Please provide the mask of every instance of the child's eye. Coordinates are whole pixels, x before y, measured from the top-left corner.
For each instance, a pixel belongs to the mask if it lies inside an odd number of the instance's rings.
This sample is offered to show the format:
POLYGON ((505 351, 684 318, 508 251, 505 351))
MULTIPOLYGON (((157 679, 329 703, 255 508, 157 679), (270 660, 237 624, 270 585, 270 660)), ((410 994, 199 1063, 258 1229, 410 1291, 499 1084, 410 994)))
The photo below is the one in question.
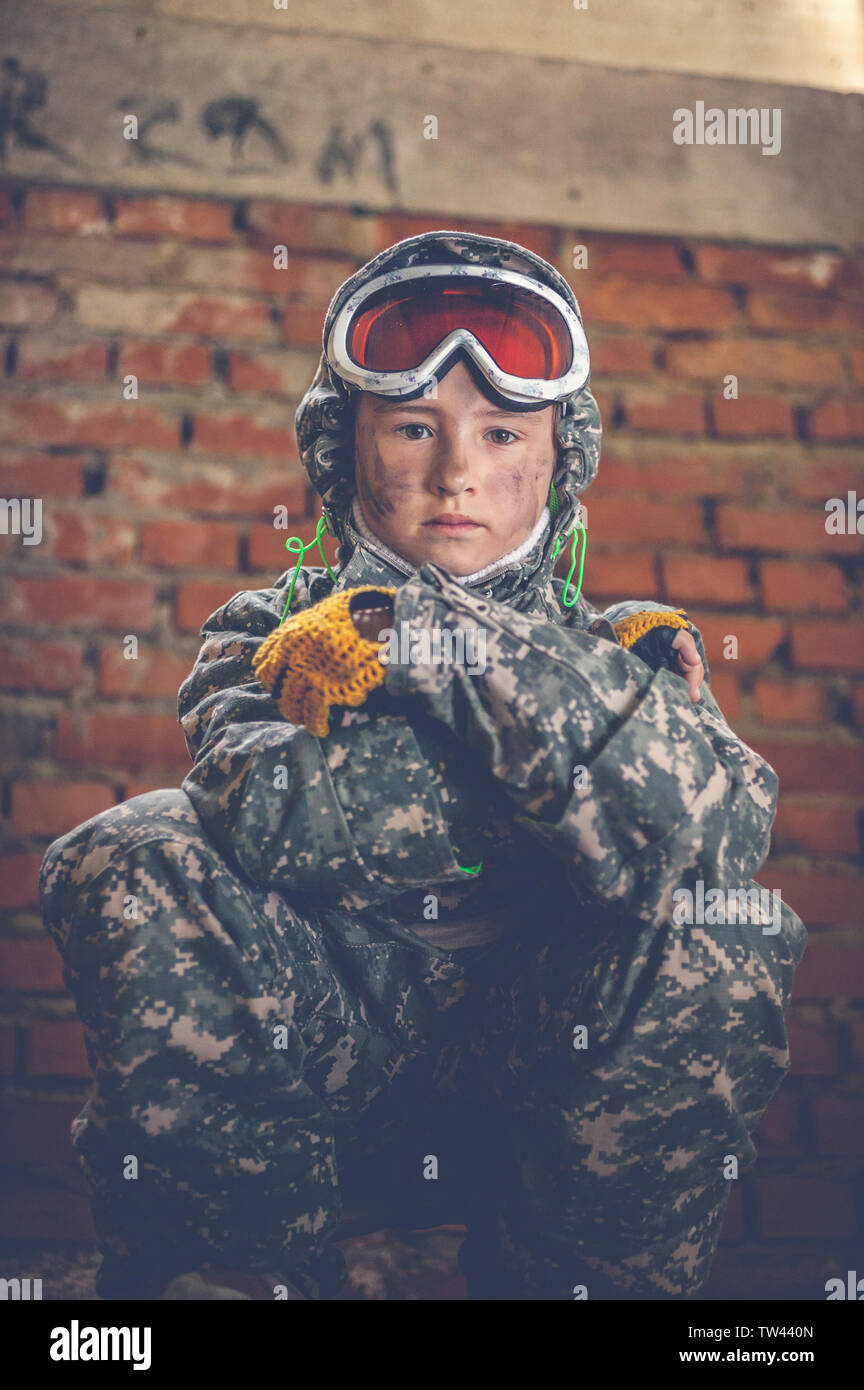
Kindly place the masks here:
MULTIPOLYGON (((514 440, 518 438, 513 431, 506 429, 503 427, 498 427, 490 431, 487 433, 499 435, 502 434, 509 435, 514 440)), ((509 442, 505 440, 492 441, 494 442, 502 444, 509 442)))
MULTIPOLYGON (((427 430, 431 435, 431 431, 428 431, 428 427, 418 422, 412 422, 397 428, 396 433, 402 433, 406 430, 427 430)), ((404 437, 413 439, 417 439, 423 436, 402 436, 404 437)))

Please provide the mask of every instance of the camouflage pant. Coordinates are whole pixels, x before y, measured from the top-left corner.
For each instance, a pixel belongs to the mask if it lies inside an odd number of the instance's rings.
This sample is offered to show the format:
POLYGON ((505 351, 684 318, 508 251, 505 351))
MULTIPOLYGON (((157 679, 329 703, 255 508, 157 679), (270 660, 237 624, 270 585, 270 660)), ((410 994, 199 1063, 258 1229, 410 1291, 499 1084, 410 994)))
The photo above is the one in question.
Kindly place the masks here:
POLYGON ((143 794, 84 823, 49 847, 40 876, 43 910, 83 1020, 94 1084, 72 1133, 87 1176, 103 1261, 98 1291, 108 1297, 144 1296, 157 1278, 204 1263, 281 1272, 312 1298, 331 1298, 347 1276, 337 1238, 344 1203, 377 1189, 403 1205, 406 1226, 436 1225, 433 1191, 447 1190, 469 1230, 461 1258, 472 1298, 568 1299, 584 1284, 589 1297, 651 1299, 690 1297, 707 1278, 730 1191, 729 1155, 745 1170, 757 1156, 749 1134, 789 1067, 784 1015, 806 936, 801 922, 784 904, 782 931, 670 925, 659 930, 630 918, 594 916, 584 925, 575 906, 525 923, 525 930, 490 945, 444 953, 385 932, 370 912, 340 912, 258 888, 236 874, 207 838, 184 791, 143 794))

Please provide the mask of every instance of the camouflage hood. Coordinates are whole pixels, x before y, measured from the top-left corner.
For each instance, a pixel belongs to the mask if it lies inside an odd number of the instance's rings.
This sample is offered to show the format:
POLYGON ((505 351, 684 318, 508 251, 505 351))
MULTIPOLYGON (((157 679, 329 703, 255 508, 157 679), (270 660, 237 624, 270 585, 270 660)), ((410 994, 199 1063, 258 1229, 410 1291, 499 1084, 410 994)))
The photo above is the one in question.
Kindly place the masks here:
MULTIPOLYGON (((373 581, 398 586, 416 569, 375 538, 360 531, 351 513, 355 492, 354 461, 354 409, 358 393, 331 371, 323 350, 316 375, 297 410, 295 420, 300 458, 319 497, 331 532, 338 540, 339 587, 373 581)), ((557 460, 553 478, 559 503, 558 514, 543 527, 534 545, 515 560, 489 566, 481 578, 463 580, 466 586, 522 609, 549 605, 540 597, 548 588, 557 557, 552 556, 558 536, 562 538, 560 554, 570 553, 564 546, 577 514, 579 497, 596 476, 600 450, 601 426, 598 407, 588 385, 562 401, 557 430, 557 460)), ((326 344, 334 318, 345 301, 363 284, 385 273, 415 264, 461 262, 492 265, 520 272, 558 291, 579 315, 579 306, 567 281, 544 259, 516 243, 465 232, 442 230, 404 239, 377 255, 340 286, 329 305, 323 325, 322 346, 326 344)))

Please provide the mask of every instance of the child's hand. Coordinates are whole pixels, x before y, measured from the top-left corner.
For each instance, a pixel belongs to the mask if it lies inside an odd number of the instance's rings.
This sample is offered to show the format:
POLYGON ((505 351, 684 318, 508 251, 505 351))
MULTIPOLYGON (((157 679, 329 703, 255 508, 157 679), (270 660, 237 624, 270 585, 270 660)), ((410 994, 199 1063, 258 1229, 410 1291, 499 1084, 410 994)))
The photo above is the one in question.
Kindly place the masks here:
MULTIPOLYGON (((323 738, 329 733, 329 711, 332 706, 360 706, 372 690, 383 685, 387 669, 379 660, 380 643, 376 637, 367 639, 351 617, 355 608, 386 606, 397 591, 373 585, 364 585, 333 593, 317 603, 284 619, 260 646, 252 661, 253 671, 264 688, 273 695, 284 718, 295 725, 304 724, 311 734, 323 738)), ((369 615, 364 622, 387 627, 381 611, 369 615)))
POLYGON ((688 629, 681 629, 672 643, 672 648, 678 650, 678 671, 687 680, 691 701, 696 704, 700 696, 702 683, 704 678, 704 666, 699 656, 695 641, 688 629))

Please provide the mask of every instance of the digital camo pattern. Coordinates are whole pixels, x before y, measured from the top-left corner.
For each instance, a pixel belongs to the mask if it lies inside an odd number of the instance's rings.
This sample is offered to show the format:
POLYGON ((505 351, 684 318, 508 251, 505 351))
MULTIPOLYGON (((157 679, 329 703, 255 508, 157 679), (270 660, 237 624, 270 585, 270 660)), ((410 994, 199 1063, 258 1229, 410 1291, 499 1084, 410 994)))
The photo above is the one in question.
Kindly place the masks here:
MULTIPOLYGON (((625 651, 610 624, 656 604, 632 599, 601 613, 584 598, 564 609, 551 551, 561 516, 530 553, 493 579, 467 587, 431 563, 408 579, 346 521, 338 589, 374 582, 397 588, 395 624, 486 628, 486 670, 470 678, 460 666, 393 664, 362 708, 337 711, 323 740, 287 722, 252 673, 252 657, 280 620, 291 570, 266 590, 238 593, 203 624, 200 658, 179 692, 179 713, 194 764, 179 790, 148 793, 91 819, 49 847, 40 879, 44 915, 84 1021, 95 1087, 73 1135, 87 1172, 104 1258, 99 1292, 120 1297, 202 1262, 281 1273, 310 1299, 334 1296, 346 1274, 337 1239, 345 1202, 383 1194, 409 1227, 465 1219, 469 1233, 461 1258, 472 1298, 554 1299, 691 1297, 706 1281, 732 1183, 724 1174, 731 1156, 743 1173, 756 1158, 750 1134, 789 1067, 784 1016, 807 933, 785 903, 776 935, 752 921, 738 926, 674 925, 671 895, 676 888, 747 888, 766 857, 778 790, 774 771, 729 728, 706 682, 695 706, 674 666, 674 629, 655 628, 625 651), (510 929, 490 945, 444 952, 416 934, 431 893, 438 899, 437 924, 493 913, 510 929), (138 1178, 123 1177, 128 1155, 138 1157, 138 1178), (430 1154, 439 1164, 435 1181, 422 1178, 430 1154)), ((295 612, 335 589, 324 568, 301 567, 293 596, 295 612)), ((557 483, 573 514, 581 487, 578 473, 557 483)))

